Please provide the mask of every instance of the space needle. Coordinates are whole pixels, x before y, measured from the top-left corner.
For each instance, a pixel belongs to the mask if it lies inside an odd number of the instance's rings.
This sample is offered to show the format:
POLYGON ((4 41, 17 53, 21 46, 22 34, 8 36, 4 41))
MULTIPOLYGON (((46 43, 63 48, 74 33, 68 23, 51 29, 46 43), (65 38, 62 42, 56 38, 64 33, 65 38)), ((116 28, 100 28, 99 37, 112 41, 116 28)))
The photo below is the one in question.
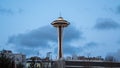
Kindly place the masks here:
POLYGON ((51 24, 58 29, 58 59, 62 59, 63 58, 62 47, 62 36, 63 28, 68 26, 70 23, 67 21, 62 18, 64 17, 57 17, 59 18, 51 23, 51 24))

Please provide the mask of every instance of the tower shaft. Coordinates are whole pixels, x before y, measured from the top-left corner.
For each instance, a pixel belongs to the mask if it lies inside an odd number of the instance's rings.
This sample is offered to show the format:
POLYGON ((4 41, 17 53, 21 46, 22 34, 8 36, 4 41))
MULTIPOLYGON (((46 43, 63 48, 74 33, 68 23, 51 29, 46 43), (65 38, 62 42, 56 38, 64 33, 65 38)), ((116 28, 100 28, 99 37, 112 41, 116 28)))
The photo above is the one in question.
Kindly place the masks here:
POLYGON ((62 58, 62 27, 60 25, 58 28, 58 59, 62 58))

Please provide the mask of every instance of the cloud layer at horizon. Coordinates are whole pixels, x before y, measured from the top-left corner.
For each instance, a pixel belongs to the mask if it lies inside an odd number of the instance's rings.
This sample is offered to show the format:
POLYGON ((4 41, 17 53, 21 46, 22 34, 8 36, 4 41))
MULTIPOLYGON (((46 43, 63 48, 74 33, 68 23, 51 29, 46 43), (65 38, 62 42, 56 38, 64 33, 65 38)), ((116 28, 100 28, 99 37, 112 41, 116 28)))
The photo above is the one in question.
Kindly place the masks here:
MULTIPOLYGON (((17 47, 19 51, 19 46, 20 48, 22 47, 24 48, 20 50, 22 50, 26 52, 31 52, 29 51, 25 51, 24 49, 27 49, 32 51, 31 49, 35 48, 37 52, 37 49, 39 52, 39 48, 42 49, 50 49, 50 48, 52 49, 53 48, 54 50, 54 45, 57 45, 56 42, 57 44, 57 32, 55 28, 53 27, 47 26, 43 26, 45 27, 41 27, 37 29, 31 31, 27 33, 22 34, 14 35, 10 37, 9 36, 8 43, 8 44, 12 44, 16 46, 17 46, 17 47)), ((79 31, 72 26, 68 26, 70 27, 64 29, 64 44, 65 44, 69 45, 64 48, 66 49, 68 48, 69 49, 72 51, 74 51, 76 49, 74 46, 68 46, 71 44, 67 44, 73 40, 76 40, 82 38, 82 32, 79 31), (71 49, 75 49, 73 50, 71 50, 71 49)), ((67 49, 66 52, 64 53, 68 53, 69 52, 67 49)), ((56 47, 58 46, 55 46, 56 47)))

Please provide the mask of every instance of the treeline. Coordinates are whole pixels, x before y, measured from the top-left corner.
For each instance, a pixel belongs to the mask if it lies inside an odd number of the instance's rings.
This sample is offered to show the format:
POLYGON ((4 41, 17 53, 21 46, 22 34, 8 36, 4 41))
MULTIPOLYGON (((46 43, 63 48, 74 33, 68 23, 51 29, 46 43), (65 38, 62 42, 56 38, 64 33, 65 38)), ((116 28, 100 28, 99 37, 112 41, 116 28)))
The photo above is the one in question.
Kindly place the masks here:
POLYGON ((15 64, 15 60, 14 57, 10 57, 5 54, 1 52, 0 55, 0 67, 3 68, 24 68, 24 67, 21 63, 15 64))

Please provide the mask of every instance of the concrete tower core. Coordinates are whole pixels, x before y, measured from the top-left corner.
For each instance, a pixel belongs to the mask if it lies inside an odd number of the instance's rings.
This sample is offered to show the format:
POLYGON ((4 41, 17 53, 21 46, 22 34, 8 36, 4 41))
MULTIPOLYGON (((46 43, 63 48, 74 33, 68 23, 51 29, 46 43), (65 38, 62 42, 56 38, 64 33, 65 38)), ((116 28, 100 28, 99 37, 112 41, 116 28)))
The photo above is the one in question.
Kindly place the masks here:
POLYGON ((70 23, 62 18, 63 17, 59 17, 59 18, 51 23, 52 25, 58 29, 58 59, 60 59, 63 57, 62 53, 63 55, 62 50, 62 36, 63 28, 68 26, 70 23))

